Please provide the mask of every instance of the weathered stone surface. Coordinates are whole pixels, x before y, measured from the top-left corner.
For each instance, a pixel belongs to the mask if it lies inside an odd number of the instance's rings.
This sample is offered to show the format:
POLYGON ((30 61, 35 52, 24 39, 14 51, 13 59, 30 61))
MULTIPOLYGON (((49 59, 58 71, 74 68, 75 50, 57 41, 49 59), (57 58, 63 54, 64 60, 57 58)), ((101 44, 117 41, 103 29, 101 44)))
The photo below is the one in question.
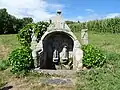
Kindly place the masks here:
POLYGON ((87 45, 88 43, 88 29, 82 29, 81 32, 81 37, 82 43, 83 45, 87 45))
POLYGON ((55 76, 62 77, 71 78, 76 76, 76 72, 78 71, 74 70, 54 70, 44 69, 36 68, 32 71, 35 72, 33 71, 47 75, 55 76))
POLYGON ((37 59, 39 62, 40 63, 36 65, 42 69, 57 69, 56 66, 58 66, 58 68, 63 69, 69 69, 67 68, 71 69, 73 68, 75 70, 80 69, 78 68, 82 67, 82 61, 83 53, 81 49, 81 45, 74 34, 73 33, 67 25, 63 19, 60 12, 57 12, 57 15, 51 18, 51 24, 48 28, 48 29, 41 38, 41 39, 33 51, 33 54, 37 54, 32 56, 35 56, 36 56, 36 58, 34 57, 34 61, 37 58, 37 59), (59 62, 55 62, 54 58, 54 54, 53 56, 55 49, 58 54, 57 57, 59 59, 55 60, 59 62), (66 46, 65 50, 62 54, 62 50, 63 51, 65 46, 66 46), (65 68, 61 68, 61 65, 65 66, 65 68), (65 59, 64 60, 62 59, 63 55, 65 59), (72 61, 72 65, 71 63, 72 61))

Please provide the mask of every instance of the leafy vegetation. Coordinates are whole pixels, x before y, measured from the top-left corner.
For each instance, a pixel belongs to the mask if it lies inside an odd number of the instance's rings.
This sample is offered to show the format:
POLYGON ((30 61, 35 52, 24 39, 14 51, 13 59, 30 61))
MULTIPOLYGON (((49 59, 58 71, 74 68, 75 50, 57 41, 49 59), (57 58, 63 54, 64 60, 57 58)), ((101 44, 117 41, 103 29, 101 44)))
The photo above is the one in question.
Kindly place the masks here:
POLYGON ((31 50, 29 48, 23 47, 21 48, 20 48, 13 50, 10 54, 8 59, 10 63, 11 67, 12 65, 12 70, 10 70, 14 73, 18 73, 22 71, 23 73, 25 71, 26 72, 32 68, 34 67, 33 62, 33 60, 31 54, 31 50))
MULTIPOLYGON (((101 51, 106 51, 103 53, 106 57, 106 62, 102 68, 93 68, 88 70, 80 71, 81 72, 77 73, 77 82, 76 87, 77 85, 77 90, 96 90, 96 88, 98 88, 97 90, 115 90, 119 90, 119 85, 120 79, 119 74, 120 76, 120 60, 119 56, 120 52, 120 42, 119 37, 120 39, 120 34, 104 33, 99 33, 91 31, 89 31, 89 43, 94 46, 99 48, 103 50, 101 51)), ((8 85, 12 83, 13 83, 13 90, 14 88, 17 90, 18 89, 27 89, 29 90, 29 88, 34 89, 34 90, 37 89, 45 90, 45 88, 47 89, 51 89, 49 88, 51 87, 44 85, 44 88, 40 83, 40 78, 43 78, 42 75, 39 77, 36 75, 30 76, 30 75, 23 77, 25 78, 17 77, 19 78, 14 77, 14 75, 9 72, 9 68, 8 70, 0 71, 0 77, 2 86, 4 86, 4 83, 7 82, 8 82, 8 85), (28 89, 28 84, 30 85, 28 89), (4 79, 6 80, 1 80, 4 79), (16 88, 14 87, 18 87, 16 88), (20 86, 22 87, 19 87, 20 86)), ((12 34, 8 35, 0 35, 0 45, 4 45, 7 47, 5 48, 10 48, 10 51, 20 46, 17 40, 16 35, 12 34)), ((73 90, 76 88, 54 86, 53 89, 57 89, 62 90, 61 89, 65 88, 65 90, 73 90)), ((80 32, 74 32, 78 39, 80 42, 80 32)), ((2 51, 1 50, 0 54, 4 56, 2 53, 4 52, 2 51)), ((71 79, 76 79, 76 77, 74 78, 71 79)))
POLYGON ((30 47, 30 42, 31 44, 32 38, 31 37, 33 32, 34 32, 37 38, 37 41, 39 41, 42 36, 47 29, 47 28, 49 25, 49 23, 45 22, 37 22, 39 23, 35 23, 29 24, 22 28, 18 34, 18 40, 19 40, 21 45, 24 46, 30 47))
POLYGON ((96 48, 91 45, 85 45, 82 47, 83 53, 83 66, 90 68, 93 67, 99 67, 103 66, 103 65, 105 61, 105 54, 104 56, 100 50, 96 48))
MULTIPOLYGON (((40 40, 41 37, 47 29, 47 27, 50 25, 46 22, 37 22, 39 23, 28 24, 22 29, 20 31, 18 35, 17 34, 18 38, 19 42, 20 40, 20 44, 23 46, 20 48, 18 48, 12 51, 9 56, 8 60, 9 60, 12 67, 12 70, 10 70, 14 73, 23 73, 23 74, 27 72, 29 70, 34 67, 30 48, 28 47, 30 47, 31 39, 32 39, 31 36, 33 32, 34 32, 38 40, 40 40)), ((1 63, 1 69, 6 69, 4 62, 2 65, 1 63)))
POLYGON ((107 51, 106 55, 107 53, 106 57, 107 55, 107 62, 104 66, 103 68, 93 68, 89 70, 83 71, 79 71, 81 72, 77 73, 77 81, 78 79, 77 86, 77 90, 90 90, 88 89, 95 90, 119 90, 120 88, 119 83, 120 85, 120 75, 119 77, 120 73, 120 55, 115 53, 110 53, 112 52, 108 53, 107 51))
MULTIPOLYGON (((105 55, 106 55, 106 62, 102 68, 94 68, 87 70, 81 71, 77 73, 77 89, 80 90, 119 90, 120 88, 120 60, 120 45, 119 47, 120 39, 119 41, 120 36, 118 33, 120 33, 120 18, 114 18, 110 19, 100 20, 91 21, 84 23, 76 22, 78 23, 72 22, 67 22, 72 30, 76 35, 80 42, 80 30, 83 28, 88 28, 89 32, 89 43, 103 50, 105 55), (112 33, 116 33, 117 34, 110 34, 112 33)), ((3 9, 3 12, 1 9, 0 14, 0 18, 2 17, 4 19, 0 19, 0 30, 0 34, 7 33, 16 33, 24 26, 25 26, 19 33, 18 37, 20 42, 22 46, 29 47, 30 45, 32 31, 34 27, 34 32, 36 36, 39 40, 46 30, 46 29, 49 24, 41 22, 35 24, 30 24, 32 19, 27 18, 23 20, 24 19, 17 19, 13 16, 9 15, 6 10, 7 9, 3 9)), ((13 65, 12 70, 13 74, 14 73, 18 72, 18 74, 24 73, 33 67, 32 63, 33 61, 31 57, 31 50, 28 48, 20 48, 16 49, 15 48, 19 47, 19 45, 16 38, 16 35, 1 35, 0 38, 0 47, 1 47, 0 51, 0 55, 1 57, 5 57, 2 48, 4 49, 3 46, 10 49, 9 53, 12 49, 15 49, 10 55, 9 58, 10 64, 13 65)), ((15 82, 14 86, 16 86, 24 83, 25 85, 23 85, 24 89, 29 86, 24 86, 29 84, 31 89, 45 89, 45 85, 38 85, 40 76, 44 76, 46 76, 42 74, 37 76, 36 74, 24 78, 19 77, 15 78, 15 77, 9 75, 7 70, 5 70, 8 66, 6 61, 0 61, 0 67, 2 71, 0 71, 0 76, 1 74, 0 81, 0 87, 5 85, 5 80, 4 82, 3 77, 8 82, 15 82)), ((87 66, 91 67, 96 65, 97 64, 93 62, 93 63, 89 65, 88 62, 94 58, 98 60, 96 60, 98 66, 99 66, 99 62, 101 62, 98 58, 104 58, 100 51, 98 49, 94 48, 91 46, 84 46, 84 50, 89 54, 84 55, 85 57, 90 58, 87 62, 82 62, 87 66), (99 57, 98 53, 99 54, 101 55, 99 57)), ((47 89, 52 89, 56 87, 51 87, 47 89)), ((100 66, 102 65, 104 60, 103 60, 101 65, 100 66)), ((58 87, 58 88, 63 89, 63 86, 62 88, 58 87)))
POLYGON ((72 30, 72 31, 77 32, 82 30, 80 29, 88 28, 89 31, 104 32, 116 33, 120 33, 120 18, 118 17, 114 18, 100 20, 97 20, 85 22, 82 23, 78 22, 73 22, 75 23, 71 22, 67 22, 70 27, 72 30))
MULTIPOLYGON (((105 33, 101 33, 92 31, 88 31, 88 36, 89 44, 90 44, 98 48, 103 51, 112 52, 119 54, 120 54, 120 45, 119 44, 120 42, 119 37, 120 39, 120 34, 105 33)), ((80 34, 81 36, 81 32, 74 32, 74 33, 80 42, 82 41, 80 40, 81 38, 80 34)))
POLYGON ((13 34, 18 33, 19 30, 27 24, 30 23, 34 22, 33 21, 33 19, 28 17, 21 19, 16 18, 16 17, 9 14, 8 15, 7 9, 3 8, 4 9, 0 9, 0 34, 13 34))

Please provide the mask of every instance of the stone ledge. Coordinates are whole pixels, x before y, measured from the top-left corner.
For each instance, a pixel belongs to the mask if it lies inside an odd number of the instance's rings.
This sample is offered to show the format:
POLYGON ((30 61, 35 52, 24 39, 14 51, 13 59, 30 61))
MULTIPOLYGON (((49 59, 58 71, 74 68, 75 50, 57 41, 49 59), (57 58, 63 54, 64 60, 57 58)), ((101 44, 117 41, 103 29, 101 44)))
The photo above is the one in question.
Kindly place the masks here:
POLYGON ((66 76, 66 75, 70 76, 76 74, 77 71, 73 70, 53 70, 41 69, 36 69, 33 71, 38 71, 36 72, 41 73, 53 75, 54 74, 55 75, 59 75, 66 76))

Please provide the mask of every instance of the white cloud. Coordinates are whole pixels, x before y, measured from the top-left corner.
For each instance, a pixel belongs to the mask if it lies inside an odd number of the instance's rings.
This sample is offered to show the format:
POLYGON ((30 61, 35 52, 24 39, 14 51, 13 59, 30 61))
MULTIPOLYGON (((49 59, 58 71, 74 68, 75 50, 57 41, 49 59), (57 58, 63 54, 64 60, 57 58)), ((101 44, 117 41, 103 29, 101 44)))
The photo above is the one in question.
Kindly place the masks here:
POLYGON ((86 16, 78 16, 74 19, 77 21, 84 22, 92 20, 101 19, 101 16, 96 13, 95 12, 93 9, 86 9, 84 10, 88 13, 87 14, 86 16))
POLYGON ((120 13, 111 13, 107 15, 106 14, 105 18, 111 18, 120 17, 120 13))
POLYGON ((77 19, 81 20, 85 17, 80 16, 78 16, 77 19))
POLYGON ((62 9, 64 6, 60 4, 50 3, 46 2, 48 1, 42 0, 0 0, 0 8, 7 8, 8 12, 13 15, 19 18, 27 17, 31 17, 35 20, 34 21, 44 20, 48 18, 49 18, 54 15, 55 14, 53 14, 47 11, 49 10, 54 11, 52 10, 56 11, 58 9, 62 9))
POLYGON ((85 9, 85 11, 89 13, 88 14, 87 16, 76 16, 78 17, 74 18, 74 21, 86 22, 87 21, 94 20, 98 20, 107 18, 111 18, 120 17, 120 13, 110 13, 106 15, 101 15, 96 13, 94 10, 90 9, 85 9))
POLYGON ((85 11, 87 11, 88 13, 92 13, 96 12, 92 9, 85 9, 85 11))
POLYGON ((85 9, 86 13, 87 11, 87 16, 78 16, 74 19, 77 21, 84 22, 92 20, 101 19, 102 17, 96 13, 95 12, 93 9, 85 9))

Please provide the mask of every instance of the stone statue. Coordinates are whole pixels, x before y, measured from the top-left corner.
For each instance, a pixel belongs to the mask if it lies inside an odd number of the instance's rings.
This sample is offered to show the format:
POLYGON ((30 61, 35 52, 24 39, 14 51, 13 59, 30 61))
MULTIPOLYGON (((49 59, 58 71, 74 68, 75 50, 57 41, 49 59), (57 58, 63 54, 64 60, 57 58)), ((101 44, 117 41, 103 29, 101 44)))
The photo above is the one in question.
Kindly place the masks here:
MULTIPOLYGON (((35 35, 34 34, 34 29, 32 30, 32 34, 33 33, 31 38, 32 40, 31 44, 32 56, 34 60, 34 64, 35 68, 46 69, 53 69, 53 68, 57 70, 61 69, 66 70, 66 69, 69 70, 71 69, 76 70, 80 70, 82 68, 82 64, 83 52, 81 49, 81 45, 77 38, 65 22, 65 20, 63 19, 60 11, 58 11, 56 16, 52 17, 51 20, 52 21, 47 30, 42 36, 40 40, 36 39, 35 35), (70 54, 71 53, 73 54, 70 54)), ((87 40, 88 35, 85 29, 83 34, 82 32, 81 38, 86 41, 85 43, 87 43, 88 38, 87 40)))
POLYGON ((58 51, 55 49, 53 53, 53 62, 57 63, 59 58, 58 51))
POLYGON ((81 32, 81 39, 83 44, 86 45, 88 44, 88 29, 82 29, 81 32))
POLYGON ((36 69, 38 67, 37 63, 38 65, 37 56, 36 48, 37 44, 37 38, 34 33, 34 28, 32 31, 31 39, 32 39, 31 43, 31 47, 30 47, 32 50, 32 56, 34 60, 34 65, 36 69))
POLYGON ((31 47, 29 47, 33 50, 34 50, 37 44, 37 37, 35 36, 34 29, 32 31, 31 39, 32 39, 31 43, 31 47))
POLYGON ((60 62, 63 63, 67 62, 68 58, 67 46, 64 46, 62 52, 60 54, 60 62))

